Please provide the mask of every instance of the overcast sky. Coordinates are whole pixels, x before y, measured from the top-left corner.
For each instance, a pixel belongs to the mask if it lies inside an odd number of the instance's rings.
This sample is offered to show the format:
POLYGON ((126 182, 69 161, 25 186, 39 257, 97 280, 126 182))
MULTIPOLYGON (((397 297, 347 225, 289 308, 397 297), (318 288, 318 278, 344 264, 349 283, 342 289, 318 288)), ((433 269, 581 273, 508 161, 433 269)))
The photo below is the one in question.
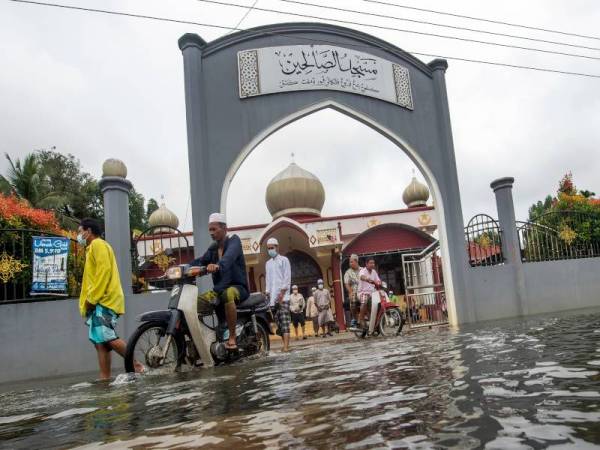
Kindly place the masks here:
MULTIPOLYGON (((129 178, 146 198, 165 196, 167 205, 179 216, 183 229, 191 229, 182 57, 176 41, 185 32, 196 32, 209 42, 227 32, 214 29, 0 1, 0 150, 18 158, 33 150, 56 146, 58 151, 75 154, 91 174, 100 176, 102 161, 112 156, 122 159, 129 168, 129 178)), ((524 219, 531 203, 554 191, 564 172, 572 170, 577 186, 600 193, 600 79, 503 68, 450 60, 447 79, 464 219, 482 211, 497 216, 490 181, 501 176, 514 176, 517 219, 524 219)), ((239 171, 229 192, 228 213, 232 224, 262 223, 271 219, 263 201, 268 180, 289 164, 293 152, 297 163, 321 178, 326 191, 325 215, 402 208, 401 193, 410 180, 413 165, 399 149, 371 129, 332 111, 322 111, 280 130, 256 148, 239 171), (358 166, 351 162, 368 152, 372 163, 358 166)), ((599 36, 600 2, 592 0, 508 0, 503 2, 410 0, 390 0, 397 3, 560 30, 599 36)), ((600 74, 600 61, 495 47, 357 26, 408 51, 600 74)), ((56 0, 60 3, 231 26, 235 26, 247 11, 240 8, 212 5, 196 0, 56 0)), ((600 50, 589 50, 458 31, 289 4, 276 0, 258 0, 257 6, 361 22, 600 57, 600 50)), ((372 4, 362 0, 334 1, 314 0, 310 2, 386 14, 600 48, 600 41, 501 26, 372 4)), ((241 28, 304 19, 254 10, 242 21, 241 28)), ((236 0, 238 4, 251 5, 255 0, 236 0)), ((1 158, 0 171, 6 172, 7 163, 1 158)))

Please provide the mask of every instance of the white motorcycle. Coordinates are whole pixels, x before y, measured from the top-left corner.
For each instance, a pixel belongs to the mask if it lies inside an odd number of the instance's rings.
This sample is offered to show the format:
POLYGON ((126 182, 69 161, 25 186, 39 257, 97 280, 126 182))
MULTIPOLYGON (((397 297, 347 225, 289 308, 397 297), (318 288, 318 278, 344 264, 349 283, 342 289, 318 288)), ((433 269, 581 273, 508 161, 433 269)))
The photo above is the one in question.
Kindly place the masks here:
POLYGON ((211 367, 217 364, 229 363, 243 357, 266 354, 270 347, 268 331, 271 323, 268 299, 262 293, 253 293, 237 306, 238 317, 236 327, 237 350, 228 350, 225 346, 229 336, 223 305, 216 305, 210 313, 198 313, 198 291, 193 273, 207 274, 205 268, 191 267, 186 264, 167 269, 166 277, 176 282, 171 291, 168 309, 144 313, 137 319, 142 322, 128 341, 125 358, 125 371, 134 373, 136 363, 141 363, 147 371, 159 369, 169 372, 179 370, 186 365, 192 367, 211 367))
POLYGON ((386 336, 398 335, 401 333, 404 323, 399 307, 395 304, 390 302, 386 291, 387 285, 383 282, 371 295, 371 300, 369 301, 367 315, 365 319, 368 325, 367 329, 359 328, 353 329, 356 336, 360 338, 377 335, 386 336))

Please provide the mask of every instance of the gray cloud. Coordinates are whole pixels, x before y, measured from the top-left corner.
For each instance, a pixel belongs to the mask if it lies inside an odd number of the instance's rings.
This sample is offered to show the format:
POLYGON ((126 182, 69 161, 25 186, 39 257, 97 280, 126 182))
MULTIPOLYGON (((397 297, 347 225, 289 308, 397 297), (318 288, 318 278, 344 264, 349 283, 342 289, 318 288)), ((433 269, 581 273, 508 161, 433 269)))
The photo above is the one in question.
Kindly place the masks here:
MULTIPOLYGON (((80 13, 4 2, 0 6, 0 50, 4 70, 0 71, 0 151, 19 157, 34 149, 53 145, 80 158, 86 169, 98 177, 103 159, 120 156, 129 166, 129 177, 146 197, 164 197, 189 230, 191 214, 188 208, 189 190, 182 61, 175 42, 184 32, 197 32, 210 41, 223 32, 196 27, 80 13)), ((577 185, 600 193, 598 146, 600 141, 599 80, 498 68, 450 61, 447 79, 464 215, 466 219, 478 212, 495 213, 494 199, 488 183, 496 177, 515 175, 515 198, 518 218, 524 218, 530 203, 555 191, 558 180, 568 169, 573 171, 577 185)), ((269 179, 288 164, 292 150, 298 163, 321 178, 328 194, 324 214, 402 208, 401 192, 410 179, 412 164, 395 146, 370 129, 347 118, 325 111, 282 129, 258 147, 241 168, 230 189, 229 213, 236 223, 262 222, 270 218, 264 204, 264 190, 269 179), (369 164, 354 165, 356 158, 369 153, 369 164), (305 148, 292 144, 300 136, 311 143, 305 148)), ((541 0, 524 3, 516 0, 493 4, 471 0, 454 1, 451 6, 430 0, 419 2, 419 7, 436 8, 594 34, 600 21, 600 5, 594 1, 548 2, 541 0)), ((600 74, 597 62, 531 53, 363 28, 407 50, 501 61, 600 74)), ((86 6, 233 25, 243 16, 243 10, 212 6, 193 1, 111 1, 86 1, 86 6)), ((253 11, 244 21, 244 27, 296 19, 253 11)), ((390 13, 390 8, 376 8, 357 0, 347 2, 347 7, 390 13)), ((389 20, 335 14, 340 17, 410 28, 389 20)), ((287 9, 275 0, 261 0, 260 6, 287 9)), ((552 39, 592 44, 595 42, 554 35, 552 39)), ((406 17, 423 18, 421 13, 394 11, 406 17)), ((331 14, 311 8, 293 8, 323 15, 331 14)), ((510 30, 515 33, 549 37, 524 30, 510 30)), ((508 31, 503 27, 484 26, 488 29, 508 31)), ((6 163, 0 160, 0 171, 6 170, 6 163)), ((591 54, 599 52, 566 49, 591 54)), ((503 42, 524 42, 497 38, 503 42)), ((454 24, 474 24, 458 20, 454 24)), ((447 23, 451 19, 434 17, 447 23)))

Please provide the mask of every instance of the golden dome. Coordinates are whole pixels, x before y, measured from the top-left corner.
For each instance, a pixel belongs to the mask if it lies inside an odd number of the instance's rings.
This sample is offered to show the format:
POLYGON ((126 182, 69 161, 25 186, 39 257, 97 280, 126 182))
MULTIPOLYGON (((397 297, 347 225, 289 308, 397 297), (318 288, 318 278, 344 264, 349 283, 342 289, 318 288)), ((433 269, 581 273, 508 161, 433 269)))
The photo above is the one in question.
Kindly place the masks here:
POLYGON ((169 233, 173 231, 172 228, 177 229, 179 224, 179 220, 177 216, 171 211, 167 208, 164 202, 162 202, 159 208, 151 214, 149 218, 148 223, 150 227, 158 227, 153 232, 154 234, 165 233, 169 233))
POLYGON ((322 184, 316 176, 292 162, 288 167, 273 178, 269 184, 266 191, 266 204, 273 219, 285 216, 305 215, 320 216, 325 199, 325 192, 322 184))
POLYGON ((403 201, 409 208, 414 207, 422 206, 426 206, 430 193, 428 188, 425 184, 421 183, 413 176, 411 183, 407 186, 403 193, 403 201))

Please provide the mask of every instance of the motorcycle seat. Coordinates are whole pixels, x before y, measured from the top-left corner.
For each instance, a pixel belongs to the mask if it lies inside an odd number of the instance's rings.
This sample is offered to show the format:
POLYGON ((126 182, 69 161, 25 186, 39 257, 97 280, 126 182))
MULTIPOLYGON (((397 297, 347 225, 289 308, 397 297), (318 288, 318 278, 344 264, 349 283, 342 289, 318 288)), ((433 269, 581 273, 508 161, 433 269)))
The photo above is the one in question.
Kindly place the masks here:
POLYGON ((250 294, 248 298, 239 303, 237 306, 238 309, 245 309, 256 308, 262 305, 267 302, 266 298, 263 294, 259 292, 255 292, 250 294))

